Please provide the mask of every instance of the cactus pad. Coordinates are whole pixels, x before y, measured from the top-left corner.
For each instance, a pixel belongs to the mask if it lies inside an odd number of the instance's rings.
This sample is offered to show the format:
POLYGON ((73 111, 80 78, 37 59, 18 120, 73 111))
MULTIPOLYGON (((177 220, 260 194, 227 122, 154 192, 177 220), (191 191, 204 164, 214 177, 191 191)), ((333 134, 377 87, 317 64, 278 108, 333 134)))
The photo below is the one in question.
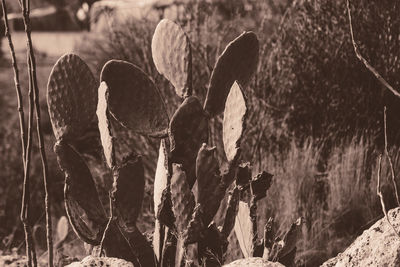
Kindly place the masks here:
POLYGON ((223 127, 223 140, 225 153, 228 161, 232 161, 236 156, 240 147, 242 136, 246 126, 247 108, 245 98, 239 85, 236 81, 232 87, 227 98, 224 112, 223 127))
POLYGON ((192 91, 192 69, 191 46, 188 38, 179 25, 167 19, 164 19, 160 21, 155 30, 152 41, 152 50, 153 60, 158 72, 171 82, 175 88, 177 94, 181 97, 191 96, 192 91))
POLYGON ((199 100, 196 97, 192 96, 185 99, 185 100, 176 111, 171 120, 169 130, 171 149, 171 162, 182 164, 188 180, 189 187, 192 188, 196 179, 195 172, 195 166, 197 154, 202 144, 208 141, 208 120, 205 116, 199 100))
POLYGON ((155 226, 153 238, 153 245, 156 257, 160 259, 162 243, 163 235, 163 230, 159 220, 157 218, 159 206, 161 204, 162 196, 163 191, 167 188, 168 180, 167 151, 166 144, 163 138, 160 143, 159 153, 156 170, 154 182, 154 210, 156 219, 155 220, 155 226))
POLYGON ((254 197, 254 201, 257 201, 265 197, 267 191, 270 187, 272 183, 272 181, 273 175, 263 171, 253 178, 250 185, 251 186, 254 197))
POLYGON ((98 125, 100 133, 101 141, 107 165, 111 168, 113 168, 115 164, 115 156, 114 151, 113 138, 111 134, 111 126, 108 117, 108 109, 107 105, 108 91, 107 83, 103 82, 100 85, 98 95, 98 100, 97 109, 96 113, 98 118, 98 125))
POLYGON ((64 241, 67 237, 69 232, 69 225, 67 217, 63 216, 62 215, 58 221, 57 226, 57 233, 58 241, 60 242, 64 241))
POLYGON ((73 54, 66 54, 57 61, 52 70, 48 81, 47 90, 47 98, 49 113, 54 134, 57 140, 72 140, 82 136, 91 122, 95 121, 95 117, 97 98, 97 87, 95 79, 86 63, 79 57, 73 54))
POLYGON ((210 79, 209 87, 204 107, 206 111, 211 117, 219 114, 223 111, 228 94, 231 87, 236 79, 242 86, 246 87, 256 69, 258 63, 259 43, 256 35, 252 32, 245 32, 228 44, 223 53, 221 54, 216 63, 210 79))
MULTIPOLYGON (((216 147, 208 147, 204 142, 197 155, 196 162, 197 192, 198 190, 197 202, 204 206, 210 201, 210 197, 218 186, 220 182, 219 164, 214 154, 216 147)), ((207 225, 210 222, 206 222, 207 225)))
POLYGON ((54 146, 54 150, 57 155, 59 165, 65 174, 65 184, 64 193, 66 209, 69 220, 74 230, 78 236, 86 242, 93 245, 98 245, 100 241, 107 222, 106 216, 100 201, 90 172, 80 155, 70 146, 66 143, 58 141, 54 146))
POLYGON ((221 232, 223 237, 227 239, 232 231, 234 227, 238 211, 238 207, 240 196, 240 192, 237 186, 235 186, 233 190, 230 192, 228 200, 228 205, 226 211, 225 219, 221 232))
POLYGON ((250 208, 246 202, 240 201, 239 203, 239 207, 235 222, 234 229, 242 251, 243 255, 247 258, 252 256, 254 248, 253 241, 253 226, 250 215, 250 208))
POLYGON ((193 210, 195 205, 193 193, 191 191, 188 184, 185 172, 184 172, 181 164, 172 164, 173 172, 171 179, 171 192, 172 208, 176 219, 175 223, 178 234, 181 235, 184 233, 191 218, 193 210))
POLYGON ((155 216, 157 216, 158 212, 158 208, 161 203, 162 193, 167 186, 168 180, 168 172, 167 159, 168 155, 167 154, 167 150, 165 140, 161 140, 160 144, 158 162, 157 160, 157 165, 154 182, 154 206, 155 216))
POLYGON ((168 126, 168 116, 161 96, 153 81, 138 67, 128 62, 117 60, 110 60, 104 66, 101 73, 101 81, 105 81, 109 89, 109 96, 108 101, 110 113, 124 126, 139 134, 154 136, 165 132, 168 126))
POLYGON ((142 161, 139 156, 132 156, 124 160, 126 161, 118 168, 117 173, 115 199, 115 204, 118 222, 119 226, 126 230, 136 226, 136 221, 141 209, 144 193, 144 174, 142 161))

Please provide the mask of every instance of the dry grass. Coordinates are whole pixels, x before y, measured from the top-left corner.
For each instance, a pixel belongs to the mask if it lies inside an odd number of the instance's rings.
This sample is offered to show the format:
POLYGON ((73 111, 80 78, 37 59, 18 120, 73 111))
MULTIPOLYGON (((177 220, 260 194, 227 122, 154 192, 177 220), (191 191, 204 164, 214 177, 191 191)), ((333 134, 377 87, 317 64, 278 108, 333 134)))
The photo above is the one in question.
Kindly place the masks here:
MULTIPOLYGON (((349 245, 356 236, 382 216, 376 191, 376 179, 378 164, 377 154, 367 139, 352 140, 333 147, 330 154, 324 162, 322 158, 322 150, 316 146, 312 139, 300 146, 292 142, 290 148, 285 152, 276 156, 269 155, 264 157, 264 163, 259 167, 274 174, 274 183, 268 193, 267 199, 263 203, 260 216, 264 220, 269 216, 275 217, 278 227, 277 232, 282 234, 297 217, 302 216, 306 221, 299 244, 297 257, 298 263, 307 266, 314 266, 335 255, 349 245), (318 171, 322 163, 326 170, 322 173, 318 171)), ((383 185, 386 205, 391 209, 396 205, 392 186, 390 182, 390 167, 388 162, 384 161, 382 168, 383 185)), ((393 147, 392 152, 395 171, 400 169, 400 150, 393 147)))

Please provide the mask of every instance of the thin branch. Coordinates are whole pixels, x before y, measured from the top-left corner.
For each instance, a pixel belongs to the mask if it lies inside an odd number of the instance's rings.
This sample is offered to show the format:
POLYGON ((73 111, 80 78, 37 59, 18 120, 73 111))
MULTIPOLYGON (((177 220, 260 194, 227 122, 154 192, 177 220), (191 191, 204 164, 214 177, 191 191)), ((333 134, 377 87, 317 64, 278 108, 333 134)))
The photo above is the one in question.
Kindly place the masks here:
POLYGON ((396 230, 393 225, 390 221, 387 213, 382 192, 381 193, 380 182, 381 169, 382 161, 382 155, 379 155, 378 171, 377 178, 377 195, 379 196, 382 209, 382 210, 387 221, 390 226, 398 237, 400 238, 400 235, 396 230))
POLYGON ((379 81, 382 84, 394 94, 395 96, 400 97, 400 93, 391 86, 378 72, 373 66, 369 64, 367 60, 362 56, 355 41, 354 36, 352 22, 349 0, 346 0, 346 4, 349 22, 349 23, 351 38, 354 50, 357 57, 365 66, 368 70, 372 72, 379 81))
POLYGON ((23 2, 22 8, 25 30, 27 38, 28 64, 29 75, 31 82, 31 87, 33 87, 33 103, 35 108, 36 114, 36 123, 39 149, 42 163, 43 177, 44 186, 45 192, 45 202, 46 224, 46 231, 48 254, 48 266, 51 267, 53 266, 53 253, 52 230, 51 205, 51 202, 49 198, 49 190, 48 167, 44 144, 43 132, 41 128, 40 106, 39 99, 39 90, 37 81, 36 68, 36 63, 33 48, 31 34, 31 26, 29 14, 30 14, 30 2, 31 1, 27 0, 23 2))
POLYGON ((385 153, 388 159, 390 167, 391 173, 391 178, 394 188, 396 199, 398 207, 400 207, 399 195, 397 185, 395 179, 395 173, 394 168, 391 157, 389 153, 388 147, 387 130, 386 110, 387 110, 386 106, 384 106, 384 145, 385 153))
MULTIPOLYGON (((19 115, 20 131, 22 151, 22 155, 23 163, 25 162, 25 149, 26 145, 25 130, 25 122, 24 115, 23 102, 20 84, 19 77, 19 72, 16 57, 15 50, 11 36, 9 28, 7 8, 5 0, 2 0, 3 17, 5 28, 5 36, 7 37, 12 61, 12 66, 14 73, 14 81, 17 98, 17 107, 19 115)), ((25 163, 24 166, 25 168, 25 163)))

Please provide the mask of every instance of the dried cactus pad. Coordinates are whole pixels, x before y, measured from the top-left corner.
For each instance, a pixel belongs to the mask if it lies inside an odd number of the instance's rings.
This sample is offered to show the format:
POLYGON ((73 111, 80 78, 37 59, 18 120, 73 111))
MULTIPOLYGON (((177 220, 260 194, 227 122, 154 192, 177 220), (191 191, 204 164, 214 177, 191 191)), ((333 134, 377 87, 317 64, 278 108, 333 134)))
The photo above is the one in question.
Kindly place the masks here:
POLYGON ((235 82, 232 87, 227 98, 224 112, 223 127, 223 140, 225 153, 228 161, 232 161, 236 156, 240 147, 242 136, 246 126, 247 108, 245 98, 239 84, 235 82))
POLYGON ((193 193, 191 191, 187 182, 186 176, 181 164, 172 164, 173 174, 171 180, 171 196, 173 207, 173 212, 176 219, 175 223, 177 231, 181 235, 183 234, 191 218, 193 210, 195 205, 193 193))
POLYGON ((69 225, 67 217, 63 216, 62 215, 58 221, 57 226, 57 231, 58 241, 62 241, 65 240, 68 234, 69 230, 69 225))
POLYGON ((52 70, 48 81, 47 92, 47 98, 49 113, 54 134, 57 140, 63 139, 66 140, 72 140, 83 135, 90 124, 96 119, 95 117, 97 98, 97 87, 95 79, 86 63, 78 56, 73 54, 66 54, 57 61, 52 70))
POLYGON ((256 69, 259 53, 259 43, 256 35, 252 32, 245 32, 228 44, 223 53, 221 54, 216 63, 210 79, 209 87, 204 107, 207 113, 213 116, 220 114, 224 108, 226 99, 230 89, 236 79, 242 86, 246 87, 256 69))
POLYGON ((171 162, 182 164, 187 177, 190 188, 192 188, 196 179, 195 172, 196 159, 198 151, 203 143, 207 142, 208 136, 208 120, 205 115, 199 100, 196 97, 192 96, 185 99, 185 100, 176 111, 171 120, 169 130, 171 149, 171 162))
POLYGON ((80 155, 70 146, 62 141, 55 143, 54 150, 57 155, 59 166, 65 172, 65 182, 64 195, 67 214, 73 229, 80 238, 86 242, 93 245, 97 245, 100 243, 104 229, 107 223, 107 218, 99 198, 90 172, 80 155))
POLYGON ((144 173, 142 161, 139 156, 133 156, 128 158, 118 170, 118 176, 116 182, 115 203, 118 221, 120 226, 124 229, 130 229, 136 226, 136 221, 141 209, 144 193, 144 173))
POLYGON ((243 255, 247 258, 252 256, 253 249, 253 236, 252 223, 250 215, 250 208, 246 202, 240 201, 239 203, 239 207, 235 222, 234 229, 242 251, 243 255))
POLYGON ((204 222, 205 226, 208 226, 218 210, 220 203, 220 197, 221 191, 219 185, 221 181, 221 178, 219 170, 219 164, 217 159, 215 156, 215 147, 209 147, 204 143, 200 149, 197 156, 196 163, 196 172, 198 192, 197 200, 202 206, 204 210, 204 222))
POLYGON ((191 46, 188 38, 179 25, 167 19, 164 19, 160 21, 155 30, 152 41, 152 50, 153 60, 159 73, 165 76, 174 86, 177 94, 181 97, 190 96, 192 89, 192 72, 191 46))
POLYGON ((103 151, 105 156, 107 165, 111 168, 115 165, 115 156, 114 151, 113 138, 111 134, 111 126, 108 117, 108 106, 107 102, 108 94, 108 88, 106 83, 102 82, 100 85, 98 95, 98 100, 97 109, 96 113, 98 118, 98 125, 100 133, 101 141, 103 147, 103 151))
POLYGON ((109 94, 108 103, 111 114, 124 126, 137 133, 145 135, 157 135, 165 131, 168 127, 168 116, 163 101, 159 92, 152 80, 138 67, 126 61, 114 60, 110 60, 104 66, 101 73, 101 81, 105 81, 109 89, 109 94))

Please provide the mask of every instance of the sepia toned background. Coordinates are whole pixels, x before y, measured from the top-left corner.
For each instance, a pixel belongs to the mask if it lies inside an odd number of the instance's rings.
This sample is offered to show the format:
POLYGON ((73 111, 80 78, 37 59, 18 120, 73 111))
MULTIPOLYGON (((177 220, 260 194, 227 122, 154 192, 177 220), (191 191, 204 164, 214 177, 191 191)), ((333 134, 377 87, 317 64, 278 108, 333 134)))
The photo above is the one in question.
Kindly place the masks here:
MULTIPOLYGON (((47 112, 45 92, 50 71, 57 59, 66 52, 75 52, 87 62, 97 78, 102 67, 109 59, 123 59, 139 66, 154 79, 164 98, 170 115, 180 102, 172 87, 155 69, 151 54, 151 40, 155 27, 160 19, 166 17, 176 21, 188 34, 193 46, 193 74, 195 94, 204 101, 208 80, 217 57, 229 41, 245 30, 253 30, 260 40, 260 59, 256 74, 246 92, 251 107, 248 125, 243 142, 244 159, 251 162, 256 171, 266 170, 274 175, 273 185, 259 207, 261 219, 275 218, 279 231, 285 231, 295 219, 301 216, 305 219, 296 257, 298 266, 316 266, 345 249, 357 236, 383 216, 376 190, 378 156, 384 149, 383 122, 383 107, 387 106, 388 143, 396 174, 400 169, 400 101, 382 86, 355 56, 351 41, 345 1, 317 0, 197 0, 81 1, 37 1, 32 1, 32 19, 33 41, 36 56, 45 141, 49 162, 51 197, 55 202, 53 206, 55 221, 65 214, 63 203, 63 176, 59 169, 52 147, 55 142, 47 112)), ((16 248, 22 255, 24 236, 19 216, 22 173, 17 108, 7 41, 2 36, 0 59, 0 249, 5 255, 16 248)), ((400 1, 380 0, 354 0, 351 5, 355 38, 363 55, 394 88, 400 88, 400 1)), ((146 191, 139 227, 142 231, 151 230, 153 225, 152 186, 159 142, 138 138, 146 166, 146 191)), ((32 180, 32 224, 40 231, 45 228, 40 160, 37 153, 33 153, 32 180)), ((9 0, 8 4, 12 35, 21 68, 26 62, 26 41, 18 2, 9 0)), ((396 204, 388 162, 384 159, 382 169, 382 181, 386 207, 393 208, 396 204)), ((82 242, 71 232, 63 250, 66 255, 79 258, 85 254, 82 242)), ((221 117, 213 121, 213 140, 217 145, 221 140, 221 117)), ((46 244, 44 240, 37 240, 39 255, 45 257, 46 244)), ((22 90, 27 89, 27 70, 22 68, 21 75, 22 90)), ((222 158, 224 151, 218 151, 222 158)))

